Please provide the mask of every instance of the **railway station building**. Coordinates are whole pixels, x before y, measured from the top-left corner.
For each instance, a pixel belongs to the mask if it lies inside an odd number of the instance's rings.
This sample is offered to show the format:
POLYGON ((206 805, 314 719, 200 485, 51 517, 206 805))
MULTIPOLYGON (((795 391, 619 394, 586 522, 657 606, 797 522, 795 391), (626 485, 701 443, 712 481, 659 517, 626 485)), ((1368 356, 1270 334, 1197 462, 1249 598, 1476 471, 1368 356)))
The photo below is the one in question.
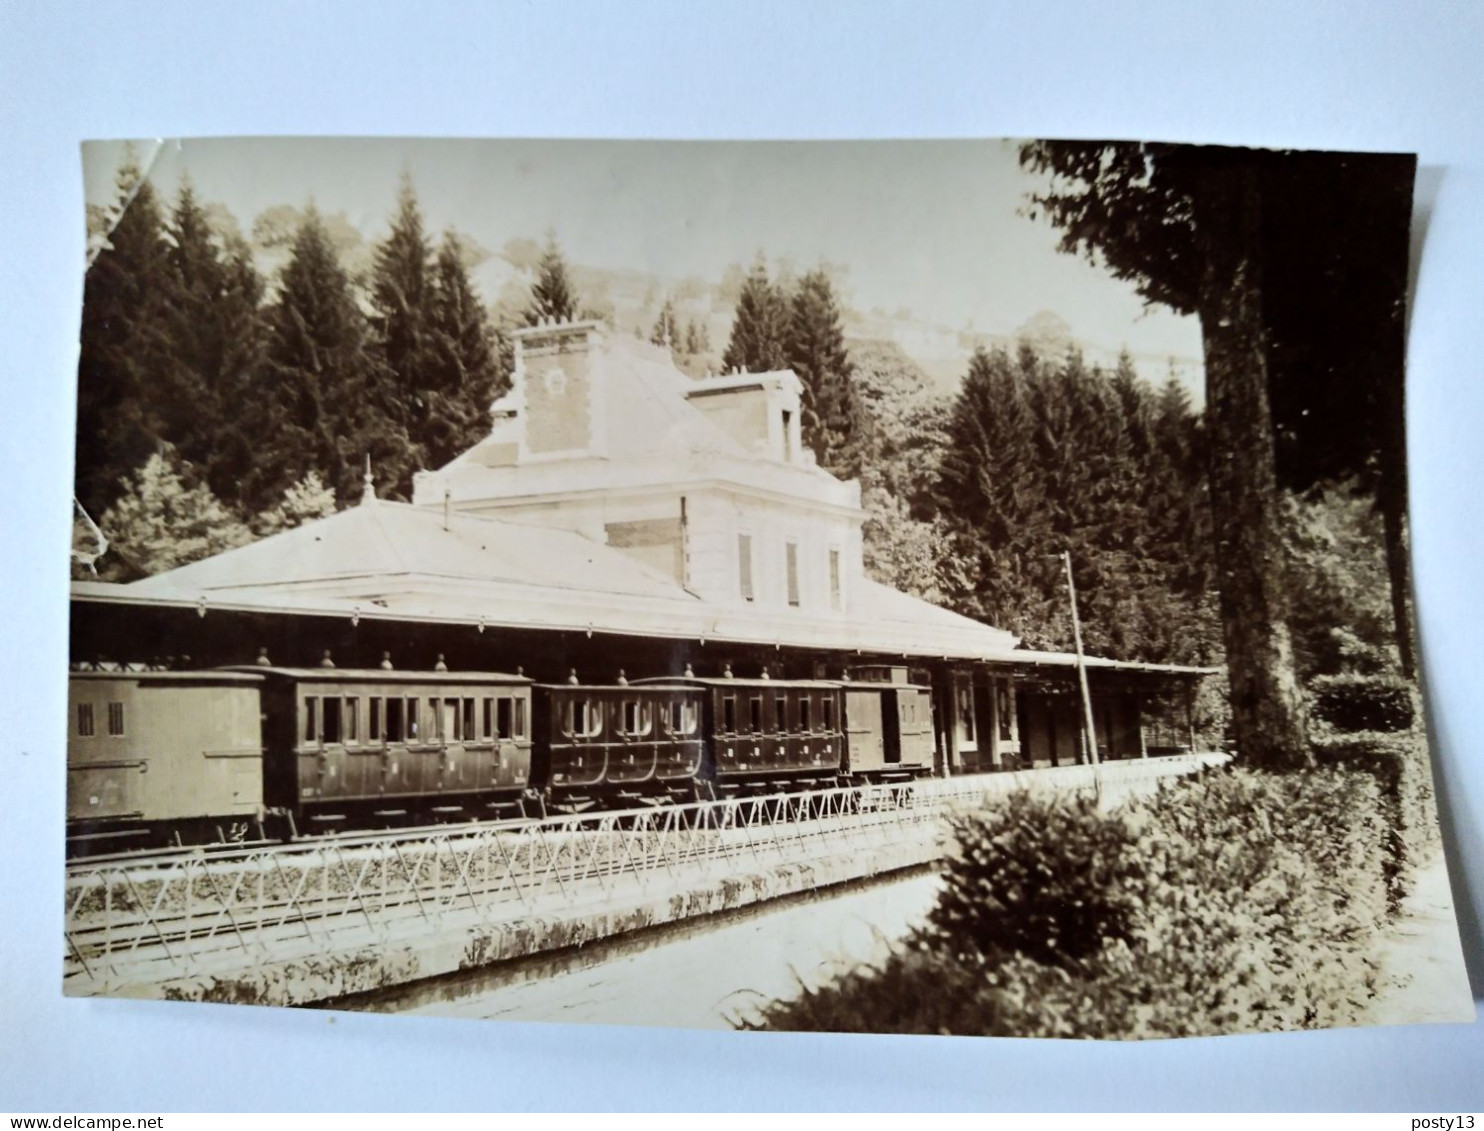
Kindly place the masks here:
MULTIPOLYGON (((143 664, 181 668, 247 663, 260 655, 284 664, 520 671, 542 682, 678 675, 688 667, 699 675, 905 679, 932 685, 939 772, 1056 764, 1086 759, 1074 656, 1024 650, 1014 636, 873 581, 863 569, 861 490, 818 467, 801 436, 800 381, 789 371, 689 378, 675 367, 667 349, 611 332, 597 322, 534 326, 516 333, 513 389, 492 406, 489 436, 444 467, 417 474, 411 504, 377 499, 370 469, 361 501, 329 517, 128 585, 74 581, 72 592, 73 665, 143 664)), ((1113 759, 1188 748, 1189 697, 1205 669, 1087 659, 1099 755, 1113 759)))

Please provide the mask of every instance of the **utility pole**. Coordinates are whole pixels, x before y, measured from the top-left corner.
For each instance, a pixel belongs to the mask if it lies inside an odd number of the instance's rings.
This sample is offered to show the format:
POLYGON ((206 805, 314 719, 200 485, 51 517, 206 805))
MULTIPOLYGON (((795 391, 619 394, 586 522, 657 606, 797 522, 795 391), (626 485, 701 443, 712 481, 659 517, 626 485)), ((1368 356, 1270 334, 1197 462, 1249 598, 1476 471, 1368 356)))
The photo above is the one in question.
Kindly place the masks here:
POLYGON ((1080 631, 1080 625, 1070 552, 1065 550, 1061 555, 1065 568, 1071 610, 1077 670, 1084 716, 1084 724, 1089 762, 1094 768, 1094 781, 1097 794, 1101 798, 1101 776, 1098 768, 1100 764, 1096 742, 1096 734, 1080 631))

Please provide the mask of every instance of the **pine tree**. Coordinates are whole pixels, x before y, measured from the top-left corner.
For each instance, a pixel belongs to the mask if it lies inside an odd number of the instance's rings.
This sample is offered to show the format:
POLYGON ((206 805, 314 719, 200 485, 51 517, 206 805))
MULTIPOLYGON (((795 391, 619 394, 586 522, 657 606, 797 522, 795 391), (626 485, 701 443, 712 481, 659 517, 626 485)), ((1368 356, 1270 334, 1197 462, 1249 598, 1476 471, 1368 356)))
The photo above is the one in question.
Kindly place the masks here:
POLYGON ((78 422, 76 438, 76 494, 88 512, 100 515, 119 494, 127 472, 142 465, 155 449, 162 431, 151 389, 158 374, 168 365, 172 353, 167 325, 171 277, 164 226, 156 194, 130 152, 117 174, 117 199, 110 215, 112 228, 97 238, 98 251, 85 276, 78 384, 78 422))
POLYGON ((770 372, 787 368, 790 312, 787 297, 769 281, 765 262, 760 255, 743 283, 728 344, 722 357, 726 370, 739 369, 748 372, 770 372))
POLYGON ((275 505, 287 489, 308 471, 317 470, 340 498, 355 497, 364 456, 371 455, 382 483, 402 484, 410 480, 413 453, 405 430, 397 422, 397 394, 369 347, 369 329, 315 207, 306 210, 268 318, 270 328, 264 389, 251 405, 250 437, 258 446, 258 458, 243 490, 247 510, 258 512, 275 505))
MULTIPOLYGON (((389 383, 391 420, 404 429, 415 445, 430 425, 430 404, 426 386, 431 350, 429 321, 431 302, 430 265, 432 255, 410 174, 403 172, 399 187, 397 206, 387 238, 375 248, 369 291, 373 345, 389 383)), ((412 457, 420 464, 420 449, 412 457)))
POLYGON ((245 401, 249 399, 262 361, 264 338, 260 307, 264 285, 240 236, 219 236, 214 232, 206 208, 199 203, 189 179, 182 179, 168 229, 171 245, 167 258, 173 282, 168 294, 167 330, 171 346, 169 362, 150 395, 165 406, 180 405, 174 415, 162 411, 160 439, 172 444, 182 459, 201 470, 214 493, 228 504, 235 504, 242 477, 252 459, 244 461, 237 445, 222 442, 245 401))
POLYGON ((673 353, 684 351, 684 344, 682 336, 678 328, 672 299, 667 297, 653 326, 649 339, 652 344, 670 348, 673 353))
POLYGON ((432 279, 429 328, 430 358, 427 380, 433 400, 432 425, 421 438, 429 466, 441 467, 488 435, 490 403, 509 389, 513 359, 507 343, 494 327, 468 276, 461 238, 451 229, 445 233, 438 251, 432 279))
POLYGON ((844 342, 840 314, 828 276, 820 269, 803 275, 792 297, 786 360, 803 385, 801 420, 804 442, 812 448, 820 465, 843 478, 855 477, 860 471, 860 443, 864 421, 853 383, 851 363, 844 342))
POLYGON ((526 324, 533 326, 550 319, 560 323, 570 322, 574 319, 578 305, 577 296, 569 278, 569 272, 554 233, 548 231, 547 240, 537 267, 537 277, 532 286, 530 303, 526 312, 526 324))
POLYGON ((704 322, 692 319, 688 325, 685 337, 685 352, 692 356, 699 356, 709 351, 710 345, 708 333, 704 322))

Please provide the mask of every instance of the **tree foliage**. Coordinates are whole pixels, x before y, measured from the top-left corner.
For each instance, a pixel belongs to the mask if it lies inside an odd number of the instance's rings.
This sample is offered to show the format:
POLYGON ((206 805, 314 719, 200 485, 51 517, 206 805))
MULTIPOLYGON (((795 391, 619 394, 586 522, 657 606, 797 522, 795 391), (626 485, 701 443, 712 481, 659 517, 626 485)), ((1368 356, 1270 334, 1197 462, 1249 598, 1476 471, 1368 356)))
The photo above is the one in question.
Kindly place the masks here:
POLYGON ((1071 551, 1087 649, 1098 654, 1158 661, 1207 662, 1218 654, 1205 595, 1211 580, 1209 511, 1201 462, 1201 430, 1182 388, 1173 383, 1157 393, 1135 375, 1126 356, 1113 374, 1087 367, 1075 351, 1053 364, 1024 346, 1013 360, 1005 350, 976 352, 947 423, 934 498, 945 537, 938 568, 944 593, 957 610, 1015 632, 1033 646, 1066 649, 1072 644, 1067 592, 1057 551, 1071 551))
POLYGON ((526 325, 535 325, 548 320, 564 323, 572 321, 576 316, 578 300, 570 278, 570 274, 554 232, 549 232, 536 269, 536 277, 531 289, 530 301, 526 311, 526 325))
POLYGON ((121 492, 99 523, 109 539, 111 551, 101 575, 110 580, 126 580, 167 570, 228 550, 252 540, 252 532, 202 483, 188 483, 189 470, 170 449, 164 448, 151 455, 137 473, 124 481, 121 492))
POLYGON ((787 368, 790 314, 787 295, 769 279, 765 261, 760 254, 742 286, 728 343, 723 354, 723 365, 728 371, 739 369, 749 372, 769 372, 787 368))
POLYGON ((840 313, 830 280, 823 270, 813 270, 801 277, 790 298, 786 353, 787 363, 802 383, 801 420, 804 441, 813 451, 820 466, 843 478, 856 478, 860 472, 864 419, 855 389, 851 361, 845 345, 840 313))

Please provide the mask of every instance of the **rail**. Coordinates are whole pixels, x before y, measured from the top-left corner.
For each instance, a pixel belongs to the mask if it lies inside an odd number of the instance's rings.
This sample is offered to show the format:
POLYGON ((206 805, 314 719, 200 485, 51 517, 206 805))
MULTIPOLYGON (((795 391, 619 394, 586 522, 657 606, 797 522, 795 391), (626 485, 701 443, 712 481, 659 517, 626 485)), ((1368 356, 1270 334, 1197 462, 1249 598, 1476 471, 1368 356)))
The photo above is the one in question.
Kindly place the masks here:
POLYGON ((1182 755, 1111 763, 740 798, 652 808, 328 837, 273 846, 77 861, 66 870, 66 974, 80 993, 103 992, 124 983, 253 966, 291 956, 338 953, 426 933, 522 920, 682 891, 700 881, 844 855, 860 858, 862 876, 932 859, 940 852, 948 812, 1023 788, 1090 789, 1099 776, 1104 799, 1218 762, 1223 755, 1182 755))

